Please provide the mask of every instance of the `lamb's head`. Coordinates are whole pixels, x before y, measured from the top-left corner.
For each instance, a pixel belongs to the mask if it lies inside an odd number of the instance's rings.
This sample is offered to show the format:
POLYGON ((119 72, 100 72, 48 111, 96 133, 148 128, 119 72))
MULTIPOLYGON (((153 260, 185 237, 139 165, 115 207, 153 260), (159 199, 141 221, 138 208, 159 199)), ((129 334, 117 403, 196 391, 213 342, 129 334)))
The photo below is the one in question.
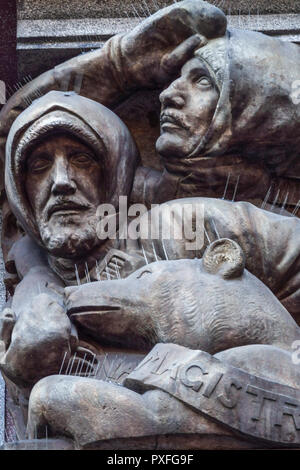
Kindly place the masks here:
POLYGON ((245 269, 245 262, 243 252, 237 243, 228 239, 220 239, 211 244, 206 250, 202 259, 187 259, 155 262, 144 266, 123 280, 102 281, 66 289, 68 311, 72 319, 100 341, 134 347, 143 348, 159 342, 171 342, 213 353, 234 347, 250 344, 273 344, 288 348, 298 332, 298 327, 289 314, 269 289, 260 281, 245 269))

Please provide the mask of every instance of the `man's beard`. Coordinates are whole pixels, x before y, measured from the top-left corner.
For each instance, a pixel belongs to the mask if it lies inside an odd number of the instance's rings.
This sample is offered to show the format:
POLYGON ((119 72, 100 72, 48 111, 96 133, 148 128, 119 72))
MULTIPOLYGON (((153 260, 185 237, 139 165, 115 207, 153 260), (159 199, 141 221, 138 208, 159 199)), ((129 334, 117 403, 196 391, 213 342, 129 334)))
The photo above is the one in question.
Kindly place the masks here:
POLYGON ((41 238, 44 245, 48 252, 55 257, 70 258, 79 258, 88 254, 100 241, 97 236, 96 228, 97 222, 95 214, 94 216, 75 224, 74 219, 71 224, 72 216, 67 217, 67 221, 66 219, 58 221, 42 222, 39 225, 41 238))

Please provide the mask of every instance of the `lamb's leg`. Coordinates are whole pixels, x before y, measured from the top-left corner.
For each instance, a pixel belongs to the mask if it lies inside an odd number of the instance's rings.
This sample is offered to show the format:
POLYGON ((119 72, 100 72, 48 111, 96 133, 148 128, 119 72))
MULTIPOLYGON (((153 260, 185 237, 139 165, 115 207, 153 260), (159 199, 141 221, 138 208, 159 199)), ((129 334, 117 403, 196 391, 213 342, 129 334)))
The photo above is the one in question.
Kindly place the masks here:
POLYGON ((29 404, 29 416, 27 430, 29 438, 50 436, 65 436, 73 438, 77 445, 81 447, 97 441, 139 436, 147 436, 155 434, 155 418, 144 399, 143 396, 123 387, 110 383, 92 379, 61 375, 57 376, 50 376, 39 381, 34 387, 31 394, 29 404))

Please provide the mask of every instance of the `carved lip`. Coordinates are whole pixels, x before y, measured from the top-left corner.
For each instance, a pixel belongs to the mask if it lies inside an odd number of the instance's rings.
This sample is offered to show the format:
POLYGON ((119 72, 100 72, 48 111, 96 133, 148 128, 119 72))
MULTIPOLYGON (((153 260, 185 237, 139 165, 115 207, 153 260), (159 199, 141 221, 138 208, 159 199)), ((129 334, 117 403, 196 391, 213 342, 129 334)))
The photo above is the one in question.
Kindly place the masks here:
POLYGON ((81 212, 88 209, 88 206, 81 205, 73 202, 63 202, 65 203, 54 204, 48 211, 48 218, 50 219, 51 216, 56 213, 62 213, 60 214, 67 213, 65 214, 72 213, 76 213, 81 212))
POLYGON ((187 126, 183 121, 182 117, 179 116, 170 112, 163 112, 160 118, 160 122, 162 130, 164 130, 164 128, 182 128, 188 130, 187 126))

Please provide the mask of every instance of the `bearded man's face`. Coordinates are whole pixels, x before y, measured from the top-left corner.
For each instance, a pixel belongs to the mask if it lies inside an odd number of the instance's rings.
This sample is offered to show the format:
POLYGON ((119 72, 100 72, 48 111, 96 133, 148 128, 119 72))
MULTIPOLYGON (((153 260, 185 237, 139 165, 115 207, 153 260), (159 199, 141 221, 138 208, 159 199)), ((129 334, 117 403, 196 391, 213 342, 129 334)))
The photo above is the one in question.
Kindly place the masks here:
POLYGON ((27 195, 36 219, 41 238, 46 249, 53 255, 68 258, 75 258, 86 254, 99 242, 96 231, 97 223, 96 211, 98 206, 103 200, 104 192, 103 177, 100 165, 91 149, 71 135, 55 134, 48 137, 34 148, 28 156, 26 162, 26 177, 25 184, 27 195))

